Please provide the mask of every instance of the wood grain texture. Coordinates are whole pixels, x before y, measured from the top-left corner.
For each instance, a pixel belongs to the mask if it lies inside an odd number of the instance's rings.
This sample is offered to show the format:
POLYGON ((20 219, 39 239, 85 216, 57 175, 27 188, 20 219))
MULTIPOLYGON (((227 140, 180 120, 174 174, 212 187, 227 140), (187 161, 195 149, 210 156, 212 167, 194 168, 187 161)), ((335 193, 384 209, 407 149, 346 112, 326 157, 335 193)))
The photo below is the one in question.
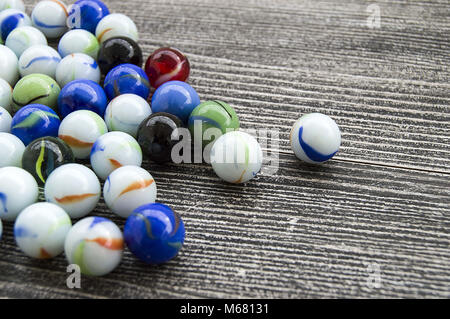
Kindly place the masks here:
MULTIPOLYGON (((278 169, 274 175, 264 174, 242 187, 221 182, 207 164, 158 165, 146 162, 142 165, 151 172, 158 184, 158 200, 171 206, 181 214, 187 229, 186 243, 178 257, 163 266, 147 266, 137 260, 126 250, 123 262, 112 274, 101 278, 83 277, 81 290, 71 290, 66 287, 66 262, 63 256, 50 261, 35 261, 24 256, 15 245, 10 222, 4 224, 4 237, 0 243, 0 297, 55 298, 341 298, 450 298, 450 292, 450 114, 449 110, 450 8, 448 1, 376 1, 381 10, 381 29, 368 29, 366 22, 368 1, 238 1, 200 0, 154 1, 136 0, 106 2, 112 11, 125 13, 135 20, 141 35, 141 44, 146 56, 160 46, 175 46, 187 54, 192 64, 191 83, 203 99, 221 99, 230 103, 239 114, 243 128, 279 129, 279 137, 268 140, 266 148, 279 153, 279 163, 271 162, 267 168, 278 169), (288 135, 293 122, 302 114, 315 111, 330 114, 341 127, 343 140, 341 151, 332 161, 318 167, 301 164, 290 151, 288 135), (369 285, 379 268, 379 286, 369 285)), ((94 214, 111 218, 122 228, 125 221, 110 215, 102 199, 94 214)))

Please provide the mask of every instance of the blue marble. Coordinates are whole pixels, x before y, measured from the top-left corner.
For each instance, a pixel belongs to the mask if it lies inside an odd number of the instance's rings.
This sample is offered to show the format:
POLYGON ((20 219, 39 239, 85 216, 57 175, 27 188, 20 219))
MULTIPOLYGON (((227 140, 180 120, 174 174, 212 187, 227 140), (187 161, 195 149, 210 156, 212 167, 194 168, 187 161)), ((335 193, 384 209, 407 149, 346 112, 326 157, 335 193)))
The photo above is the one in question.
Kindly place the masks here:
POLYGON ((133 64, 121 64, 109 71, 104 82, 104 88, 107 95, 110 100, 119 95, 129 93, 138 95, 147 100, 150 93, 150 85, 149 80, 144 70, 133 64))
POLYGON ((150 264, 160 264, 168 261, 176 256, 184 243, 185 235, 185 229, 184 224, 179 215, 166 205, 158 203, 144 205, 134 210, 128 218, 124 227, 124 238, 128 247, 133 254, 143 261, 150 264))
POLYGON ((75 111, 82 110, 89 110, 95 112, 103 118, 105 113, 108 102, 106 95, 102 87, 93 81, 84 79, 78 79, 70 82, 63 87, 58 98, 58 110, 62 118, 75 111))
POLYGON ((312 161, 319 162, 323 162, 328 160, 332 158, 338 151, 336 151, 330 154, 323 154, 317 151, 303 140, 302 136, 303 134, 303 125, 299 130, 299 142, 304 152, 312 161))
POLYGON ((31 104, 22 108, 16 113, 12 119, 11 128, 11 133, 19 138, 26 146, 34 140, 41 137, 49 136, 58 137, 58 130, 61 122, 59 116, 49 107, 39 104, 31 104))
POLYGON ((155 113, 160 112, 164 112, 172 114, 176 116, 182 120, 184 124, 187 124, 190 115, 196 106, 197 107, 200 103, 200 99, 196 91, 187 83, 179 81, 169 81, 160 86, 153 94, 151 104, 152 111, 155 113))
POLYGON ((10 14, 5 17, 1 22, 0 30, 1 34, 1 38, 5 41, 10 32, 16 28, 23 25, 30 25, 30 20, 28 16, 24 13, 16 10, 12 10, 10 14))
POLYGON ((95 34, 96 28, 101 19, 108 15, 109 11, 106 5, 102 1, 98 0, 80 0, 75 2, 70 11, 67 22, 70 29, 84 29, 94 34, 95 34))

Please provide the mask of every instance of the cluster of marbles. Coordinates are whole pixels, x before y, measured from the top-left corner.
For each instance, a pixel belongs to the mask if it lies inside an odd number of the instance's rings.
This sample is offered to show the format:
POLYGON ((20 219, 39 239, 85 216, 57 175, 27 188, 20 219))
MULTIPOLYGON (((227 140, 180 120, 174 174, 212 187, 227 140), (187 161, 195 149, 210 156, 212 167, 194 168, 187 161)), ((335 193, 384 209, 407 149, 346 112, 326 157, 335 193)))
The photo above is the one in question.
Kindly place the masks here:
POLYGON ((58 138, 48 136, 46 137, 39 138, 31 142, 26 148, 22 156, 22 168, 31 173, 40 186, 44 185, 48 176, 57 168, 65 164, 74 162, 74 156, 70 147, 62 140, 58 138))

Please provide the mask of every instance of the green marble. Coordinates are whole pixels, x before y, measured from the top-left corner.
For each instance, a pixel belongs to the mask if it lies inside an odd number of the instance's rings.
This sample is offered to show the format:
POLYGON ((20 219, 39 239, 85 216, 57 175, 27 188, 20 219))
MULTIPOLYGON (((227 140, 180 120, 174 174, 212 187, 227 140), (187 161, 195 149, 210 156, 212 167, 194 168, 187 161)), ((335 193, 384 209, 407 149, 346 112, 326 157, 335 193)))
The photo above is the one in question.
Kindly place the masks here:
POLYGON ((14 112, 16 112, 23 107, 30 104, 40 104, 45 105, 51 108, 55 111, 57 111, 57 100, 61 89, 55 80, 48 76, 43 74, 31 74, 24 77, 18 82, 14 88, 12 97, 13 103, 12 107, 14 112))
MULTIPOLYGON (((240 125, 238 116, 233 108, 225 102, 214 100, 216 101, 206 101, 197 106, 192 112, 189 118, 189 129, 194 139, 194 127, 195 121, 201 121, 202 135, 208 128, 218 128, 223 134, 230 131, 238 130, 240 125)), ((203 144, 204 146, 211 142, 211 140, 203 140, 203 144)), ((219 137, 218 135, 215 139, 219 137)))

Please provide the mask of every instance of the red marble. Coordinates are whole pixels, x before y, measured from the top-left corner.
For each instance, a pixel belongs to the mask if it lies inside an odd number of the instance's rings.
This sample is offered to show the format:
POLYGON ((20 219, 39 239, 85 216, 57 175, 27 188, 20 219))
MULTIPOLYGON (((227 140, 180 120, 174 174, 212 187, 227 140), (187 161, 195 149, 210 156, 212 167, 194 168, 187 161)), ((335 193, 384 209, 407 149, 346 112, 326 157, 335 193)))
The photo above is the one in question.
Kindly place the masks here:
POLYGON ((150 81, 151 87, 157 88, 165 82, 176 80, 181 81, 185 81, 188 79, 190 71, 190 65, 188 60, 184 54, 177 50, 172 48, 160 48, 153 52, 147 60, 145 67, 145 71, 150 81))

